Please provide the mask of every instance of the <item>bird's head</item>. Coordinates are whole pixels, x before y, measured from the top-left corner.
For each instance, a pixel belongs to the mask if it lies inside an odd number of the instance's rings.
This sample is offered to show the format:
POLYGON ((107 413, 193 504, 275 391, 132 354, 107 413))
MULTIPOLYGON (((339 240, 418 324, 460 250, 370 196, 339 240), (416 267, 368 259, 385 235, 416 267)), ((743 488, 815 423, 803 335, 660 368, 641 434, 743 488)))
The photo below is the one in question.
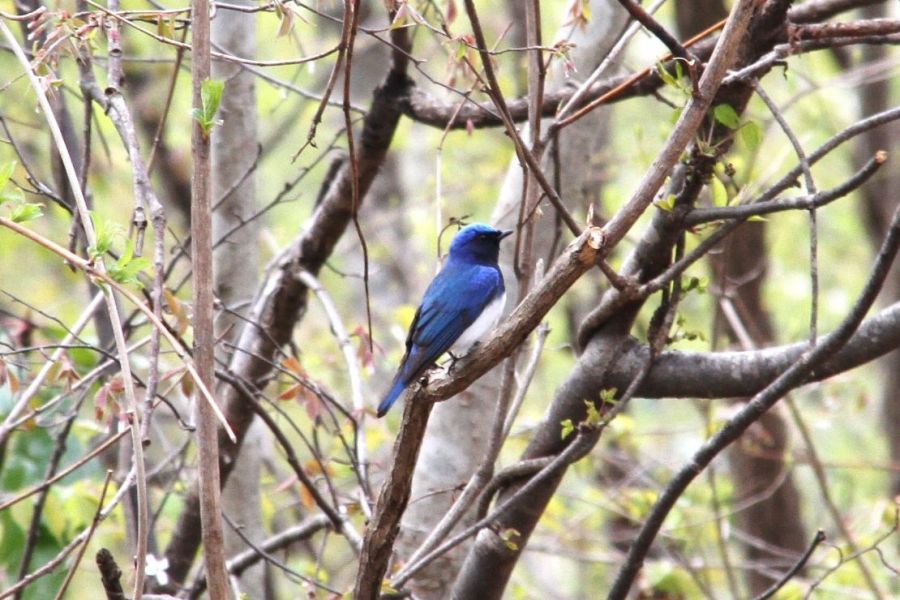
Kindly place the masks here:
POLYGON ((475 223, 462 228, 455 236, 450 247, 450 256, 455 259, 483 263, 497 264, 499 251, 499 244, 502 239, 512 234, 512 230, 502 231, 485 224, 475 223))

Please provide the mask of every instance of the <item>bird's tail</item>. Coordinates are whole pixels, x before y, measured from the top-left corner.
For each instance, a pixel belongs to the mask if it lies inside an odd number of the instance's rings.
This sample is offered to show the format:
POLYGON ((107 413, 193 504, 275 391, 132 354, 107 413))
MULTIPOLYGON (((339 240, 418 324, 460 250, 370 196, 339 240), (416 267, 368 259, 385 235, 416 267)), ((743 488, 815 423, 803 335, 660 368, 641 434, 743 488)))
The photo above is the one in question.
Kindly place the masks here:
POLYGON ((390 390, 385 396, 377 408, 377 417, 381 418, 386 414, 399 396, 400 396, 407 386, 407 381, 406 383, 400 375, 394 381, 390 390))

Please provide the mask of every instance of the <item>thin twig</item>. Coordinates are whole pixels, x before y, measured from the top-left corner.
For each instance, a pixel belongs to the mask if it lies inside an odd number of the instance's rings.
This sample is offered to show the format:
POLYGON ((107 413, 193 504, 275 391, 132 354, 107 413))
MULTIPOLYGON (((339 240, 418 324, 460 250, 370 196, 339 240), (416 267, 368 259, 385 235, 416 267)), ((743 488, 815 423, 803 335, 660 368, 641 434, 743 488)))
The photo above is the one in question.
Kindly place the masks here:
POLYGON ((573 234, 578 235, 581 230, 581 226, 568 211, 559 196, 544 175, 537 158, 525 145, 512 120, 494 71, 484 35, 473 0, 464 0, 467 14, 472 27, 488 86, 488 91, 504 122, 507 132, 515 144, 517 152, 522 160, 528 165, 530 172, 535 178, 548 198, 573 234))
MULTIPOLYGON (((137 555, 134 596, 139 599, 143 588, 143 577, 146 549, 148 517, 144 457, 140 434, 141 415, 135 392, 125 338, 115 298, 111 290, 106 290, 104 294, 108 313, 115 340, 116 348, 119 354, 128 413, 133 421, 131 429, 134 461, 137 471, 138 511, 139 518, 137 555)), ((0 20, 0 28, 24 69, 35 92, 63 164, 76 204, 88 245, 96 247, 97 241, 87 204, 80 185, 80 180, 45 91, 27 59, 22 48, 5 23, 0 20)), ((92 268, 105 275, 104 263, 101 257, 93 261, 92 268)), ((9 223, 3 222, 8 228, 9 223)))
MULTIPOLYGON (((94 533, 101 519, 101 512, 112 476, 112 470, 107 469, 97 508, 84 541, 67 573, 65 578, 56 595, 54 600, 62 600, 66 591, 77 571, 79 565, 94 533)), ((124 435, 124 429, 121 433, 124 435)))
POLYGON ((684 219, 685 226, 691 227, 720 220, 737 220, 741 222, 751 217, 790 210, 807 209, 811 207, 821 207, 846 196, 864 184, 887 160, 887 153, 880 150, 866 164, 845 181, 831 189, 793 198, 773 200, 761 202, 753 201, 733 206, 701 208, 693 209, 684 219))
POLYGON ((900 206, 898 206, 869 278, 857 302, 833 334, 821 339, 814 347, 806 351, 797 361, 750 401, 694 454, 691 460, 676 475, 661 494, 629 550, 627 557, 617 576, 609 595, 611 600, 620 600, 626 597, 643 562, 666 517, 693 479, 722 451, 740 436, 751 425, 791 389, 799 385, 810 372, 845 345, 856 330, 874 301, 885 280, 900 244, 900 206))
POLYGON ((160 330, 182 362, 206 401, 211 404, 225 433, 234 441, 235 435, 221 411, 213 399, 209 390, 200 379, 190 357, 183 344, 161 320, 157 319, 153 311, 135 294, 113 279, 106 273, 99 270, 94 262, 86 260, 31 230, 5 217, 0 217, 0 226, 8 228, 64 258, 66 262, 78 268, 91 277, 99 279, 105 284, 133 303, 138 310, 144 314, 154 327, 160 330))
POLYGON ((128 426, 118 432, 84 456, 52 477, 47 479, 10 499, 0 504, 0 512, 21 501, 51 486, 61 479, 70 474, 100 454, 119 441, 121 438, 130 433, 130 426, 128 426))
POLYGON ((880 600, 884 598, 884 594, 864 560, 860 552, 860 546, 852 532, 851 532, 832 497, 827 474, 821 462, 816 445, 801 412, 792 398, 787 397, 786 402, 794 423, 801 436, 822 499, 835 526, 838 530, 852 553, 856 556, 856 564, 867 586, 874 597, 880 600))
MULTIPOLYGON (((758 81, 754 80, 752 84, 755 91, 765 104, 789 140, 798 158, 799 164, 803 171, 807 195, 814 195, 818 192, 811 170, 809 162, 800 142, 777 105, 765 91, 758 81)), ((811 290, 810 328, 810 345, 815 345, 817 338, 818 309, 819 299, 818 252, 818 234, 816 204, 811 200, 808 207, 810 224, 810 268, 811 290)))
MULTIPOLYGON (((215 366, 214 285, 212 243, 212 206, 211 137, 195 117, 192 121, 191 138, 192 172, 191 183, 191 248, 193 315, 193 355, 199 379, 211 390, 215 380, 215 366)), ((221 497, 220 454, 215 414, 211 404, 198 399, 195 405, 200 469, 202 474, 199 480, 201 534, 210 600, 228 600, 231 594, 225 563, 221 497)), ((202 88, 211 77, 209 0, 192 0, 191 62, 192 106, 195 111, 203 112, 202 88)))
POLYGON ((802 570, 817 547, 826 540, 825 534, 822 530, 818 530, 814 538, 802 556, 797 561, 792 568, 781 577, 778 581, 754 598, 754 600, 766 600, 772 597, 795 576, 802 570))
POLYGON ((634 19, 642 25, 660 40, 669 50, 672 55, 689 63, 693 63, 693 59, 688 53, 684 46, 658 22, 642 7, 632 0, 619 0, 619 2, 629 13, 634 19))
POLYGON ((365 431, 365 400, 363 392, 358 358, 336 307, 327 291, 315 276, 305 270, 300 270, 297 276, 318 298, 325 312, 333 333, 342 352, 347 370, 351 392, 353 410, 357 418, 355 447, 361 484, 360 488, 362 509, 367 517, 371 517, 369 506, 371 493, 368 480, 368 469, 369 463, 365 431))
POLYGON ((78 335, 91 319, 95 310, 103 300, 103 293, 97 293, 69 330, 60 345, 42 366, 38 373, 21 395, 0 426, 0 446, 3 445, 15 426, 15 421, 29 404, 31 400, 40 389, 50 372, 66 352, 66 348, 78 335))

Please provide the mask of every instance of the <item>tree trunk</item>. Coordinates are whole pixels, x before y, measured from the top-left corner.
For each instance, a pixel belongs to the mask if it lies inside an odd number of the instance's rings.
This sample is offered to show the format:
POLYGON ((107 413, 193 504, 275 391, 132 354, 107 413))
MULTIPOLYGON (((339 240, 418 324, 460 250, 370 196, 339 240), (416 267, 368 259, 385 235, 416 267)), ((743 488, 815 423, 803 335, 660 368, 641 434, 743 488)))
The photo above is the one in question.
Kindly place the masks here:
MULTIPOLYGON (((258 203, 256 198, 257 118, 255 76, 234 63, 216 61, 213 65, 213 78, 226 81, 219 116, 223 122, 212 134, 213 186, 213 229, 216 296, 224 309, 217 314, 218 361, 228 363, 231 357, 222 342, 234 343, 245 321, 234 314, 248 315, 259 268, 259 218, 254 218, 258 203)), ((249 431, 222 493, 222 509, 252 542, 259 542, 267 536, 262 521, 260 486, 263 440, 263 429, 258 422, 249 431)), ((213 46, 238 56, 251 58, 256 55, 255 17, 250 13, 220 9, 212 22, 211 37, 213 46)), ((266 561, 261 561, 239 575, 239 589, 250 597, 263 599, 271 596, 266 584, 266 561)), ((226 556, 232 556, 246 549, 246 543, 227 525, 225 531, 226 556)), ((236 0, 239 5, 252 6, 245 0, 236 0)))
MULTIPOLYGON (((398 556, 406 558, 418 547, 453 504, 462 488, 475 472, 486 454, 503 368, 503 363, 455 398, 435 405, 430 418, 414 476, 410 504, 403 518, 401 532, 397 545, 398 556)), ((584 214, 584 199, 590 200, 595 171, 587 157, 594 156, 605 141, 603 122, 609 117, 607 111, 596 111, 577 127, 566 130, 560 138, 562 197, 577 214, 584 214)), ((585 29, 576 28, 571 37, 575 45, 572 56, 581 77, 587 77, 606 55, 624 25, 627 14, 614 0, 591 0, 593 18, 585 29)), ((425 599, 446 598, 472 542, 461 544, 417 574, 409 584, 417 597, 425 599)), ((509 229, 516 226, 522 194, 522 169, 517 160, 510 165, 491 220, 498 228, 509 229)), ((557 224, 552 207, 543 207, 544 213, 535 224, 534 255, 547 265, 556 252, 557 224)), ((507 313, 515 306, 517 286, 513 266, 514 254, 512 242, 507 242, 500 257, 508 294, 507 313)), ((569 83, 564 73, 558 68, 548 73, 547 90, 558 89, 569 83)), ((470 510, 455 527, 454 532, 471 525, 475 516, 470 510)), ((523 139, 530 138, 526 127, 522 134, 523 139)), ((552 166, 545 171, 552 180, 552 166)))

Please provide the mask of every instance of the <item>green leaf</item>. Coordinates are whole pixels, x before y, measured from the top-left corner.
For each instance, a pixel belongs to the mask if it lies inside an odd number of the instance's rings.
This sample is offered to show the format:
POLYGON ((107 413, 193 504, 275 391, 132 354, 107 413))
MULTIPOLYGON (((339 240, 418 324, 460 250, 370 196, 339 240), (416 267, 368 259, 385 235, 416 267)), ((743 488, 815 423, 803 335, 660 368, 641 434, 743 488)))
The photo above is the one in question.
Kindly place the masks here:
POLYGON ((518 551, 519 546, 515 539, 521 536, 520 532, 512 527, 499 531, 499 537, 504 543, 507 548, 512 551, 518 551))
POLYGON ((763 133, 761 127, 757 122, 749 121, 742 126, 740 130, 740 135, 743 142, 748 148, 752 150, 757 148, 761 142, 763 133))
POLYGON ((25 197, 21 190, 17 188, 12 188, 12 189, 0 191, 0 205, 1 205, 7 202, 20 203, 25 201, 25 197))
POLYGON ((729 104, 719 104, 713 109, 714 118, 720 123, 731 129, 737 129, 740 124, 740 118, 736 111, 729 104))
POLYGON ((11 161, 0 166, 0 204, 10 201, 23 201, 24 197, 20 189, 14 188, 9 191, 5 190, 17 165, 16 161, 11 161))
POLYGON ((677 197, 673 194, 669 194, 666 198, 658 200, 654 203, 657 207, 670 213, 674 208, 677 197))
POLYGON ((11 161, 0 166, 0 192, 4 189, 8 183, 17 165, 16 161, 11 161))
POLYGON ((670 115, 669 119, 671 124, 676 124, 681 117, 684 109, 683 107, 678 107, 674 109, 670 115))
POLYGON ((707 277, 690 276, 683 284, 682 291, 686 293, 696 289, 699 293, 705 293, 708 286, 709 280, 707 277))
POLYGON ((105 220, 101 219, 94 220, 95 230, 96 244, 88 249, 89 256, 93 259, 98 258, 107 253, 112 246, 114 238, 114 233, 105 220))
POLYGON ((601 390, 599 395, 601 400, 603 404, 607 404, 613 406, 618 402, 616 396, 617 392, 617 388, 610 388, 601 390))
POLYGON ((117 262, 118 265, 123 267, 129 263, 132 259, 134 254, 134 244, 133 240, 129 238, 126 243, 125 249, 123 253, 120 257, 117 262))
POLYGON ((717 177, 713 177, 709 184, 712 197, 712 201, 714 206, 722 207, 728 205, 728 194, 724 184, 717 177))
POLYGON ((133 240, 129 239, 124 252, 116 262, 108 267, 108 272, 111 278, 116 281, 123 284, 135 283, 140 285, 140 281, 137 276, 144 270, 152 266, 152 262, 145 257, 134 257, 134 244, 133 240))
POLYGON ((585 420, 585 424, 592 426, 598 425, 601 420, 601 416, 597 408, 597 406, 594 402, 589 400, 585 400, 584 403, 585 403, 587 415, 585 420))
POLYGON ((656 69, 658 74, 665 84, 671 87, 679 88, 677 78, 672 75, 666 68, 663 62, 657 62, 656 69))
POLYGON ((201 86, 201 107, 192 109, 192 116, 199 124, 205 135, 208 136, 212 130, 214 126, 221 124, 221 120, 216 120, 216 115, 220 106, 224 90, 225 84, 224 80, 206 79, 201 86))
POLYGON ((564 440, 574 431, 575 427, 571 419, 566 419, 561 422, 561 439, 564 440))
POLYGON ((21 223, 29 221, 39 217, 43 216, 43 204, 37 203, 24 203, 14 206, 11 212, 11 220, 17 223, 21 223))

